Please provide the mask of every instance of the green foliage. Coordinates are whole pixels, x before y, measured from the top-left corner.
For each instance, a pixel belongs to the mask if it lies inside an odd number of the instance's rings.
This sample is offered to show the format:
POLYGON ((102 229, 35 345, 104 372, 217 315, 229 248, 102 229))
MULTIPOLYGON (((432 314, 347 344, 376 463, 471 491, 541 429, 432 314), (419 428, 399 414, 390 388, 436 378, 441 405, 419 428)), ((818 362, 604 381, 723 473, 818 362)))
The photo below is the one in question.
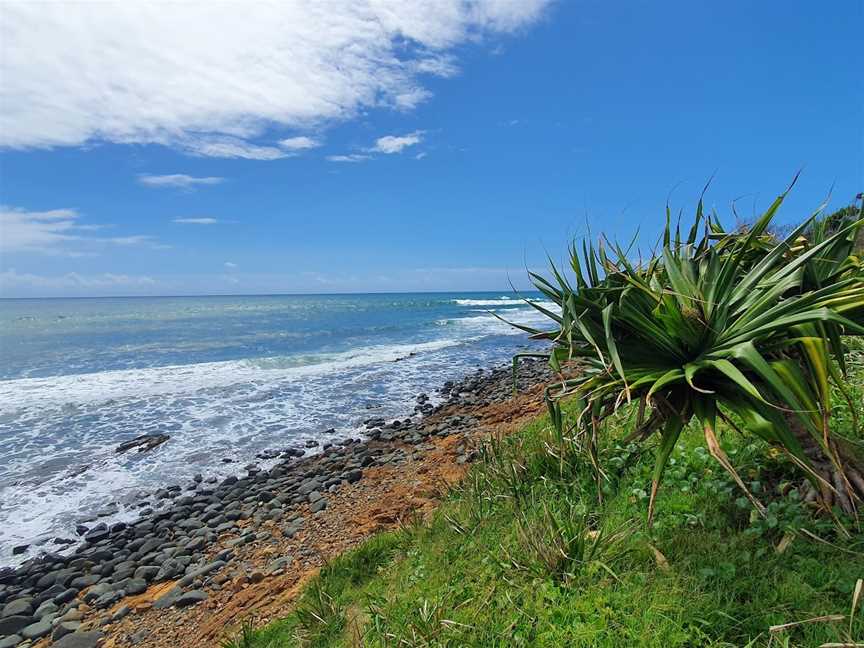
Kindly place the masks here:
MULTIPOLYGON (((616 465, 616 477, 600 484, 607 491, 600 505, 592 467, 585 460, 561 471, 554 427, 545 419, 530 424, 520 433, 492 443, 461 489, 454 492, 427 524, 416 524, 349 555, 339 569, 335 561, 321 573, 321 586, 339 607, 342 618, 363 617, 356 632, 346 622, 341 633, 317 635, 313 641, 298 633, 298 614, 259 631, 254 648, 279 646, 452 647, 655 647, 810 646, 864 639, 864 622, 858 615, 850 621, 805 624, 771 634, 768 627, 825 615, 848 614, 856 579, 864 575, 864 539, 844 535, 815 518, 781 485, 795 472, 792 464, 783 454, 766 454, 763 445, 732 435, 724 435, 724 451, 739 465, 742 478, 764 498, 769 516, 764 520, 736 502, 736 484, 699 443, 699 430, 685 429, 671 456, 655 527, 650 535, 631 524, 645 505, 644 478, 653 471, 653 458, 638 445, 622 442, 633 420, 621 413, 607 422, 597 452, 604 465, 616 465), (615 542, 601 543, 592 555, 590 547, 600 530, 615 542), (535 539, 525 541, 525 528, 535 539), (716 489, 729 495, 718 499, 716 489)), ((864 375, 854 368, 852 376, 857 386, 864 375)))
POLYGON ((550 364, 563 378, 546 392, 550 416, 560 436, 581 440, 591 453, 596 446, 597 424, 624 405, 637 402, 648 418, 640 418, 634 439, 647 439, 657 432, 659 439, 648 502, 649 525, 653 516, 654 500, 669 459, 691 417, 697 419, 711 455, 726 469, 752 504, 764 515, 764 507, 740 479, 716 437, 717 421, 735 419, 742 429, 789 454, 816 485, 821 477, 813 466, 811 448, 836 466, 842 463, 825 423, 832 413, 831 385, 842 385, 846 361, 841 335, 864 334, 864 264, 852 254, 855 237, 864 220, 843 215, 820 220, 819 211, 778 241, 767 230, 785 197, 783 193, 748 231, 726 232, 715 215, 704 215, 701 199, 689 234, 683 239, 679 227, 673 227, 668 209, 660 252, 638 265, 631 261, 631 252, 603 239, 597 247, 587 243, 571 249, 572 281, 552 265, 552 279, 531 273, 535 286, 560 308, 560 315, 529 301, 554 322, 555 330, 543 331, 523 327, 535 337, 553 342, 550 364), (560 402, 572 399, 578 406, 573 426, 561 415, 560 402))
POLYGON ((629 529, 629 524, 612 532, 597 527, 597 519, 588 513, 584 504, 565 497, 558 506, 552 507, 544 500, 522 508, 516 513, 518 554, 511 554, 509 558, 514 567, 526 570, 538 576, 551 578, 556 583, 569 583, 583 576, 595 574, 602 570, 615 577, 612 566, 625 553, 619 548, 629 529))
POLYGON ((254 648, 262 645, 257 638, 257 634, 251 623, 244 623, 240 631, 236 637, 222 642, 221 648, 254 648))

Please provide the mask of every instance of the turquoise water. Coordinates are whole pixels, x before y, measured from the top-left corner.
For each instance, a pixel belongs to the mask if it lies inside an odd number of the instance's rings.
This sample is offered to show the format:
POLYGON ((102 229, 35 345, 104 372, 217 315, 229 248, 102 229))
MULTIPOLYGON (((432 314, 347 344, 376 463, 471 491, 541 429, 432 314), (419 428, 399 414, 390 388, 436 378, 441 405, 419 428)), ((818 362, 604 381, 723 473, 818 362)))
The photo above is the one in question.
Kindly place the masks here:
POLYGON ((496 293, 360 295, 0 300, 0 564, 10 563, 12 546, 69 534, 78 518, 112 502, 133 501, 138 492, 189 480, 194 473, 228 474, 253 460, 259 452, 299 446, 328 428, 337 428, 336 438, 357 435, 365 417, 400 417, 412 413, 416 396, 480 367, 501 363, 529 343, 525 334, 497 320, 490 311, 521 323, 543 325, 543 317, 517 298, 496 293), (117 455, 113 450, 119 442, 153 431, 169 434, 172 438, 158 449, 141 455, 117 455))

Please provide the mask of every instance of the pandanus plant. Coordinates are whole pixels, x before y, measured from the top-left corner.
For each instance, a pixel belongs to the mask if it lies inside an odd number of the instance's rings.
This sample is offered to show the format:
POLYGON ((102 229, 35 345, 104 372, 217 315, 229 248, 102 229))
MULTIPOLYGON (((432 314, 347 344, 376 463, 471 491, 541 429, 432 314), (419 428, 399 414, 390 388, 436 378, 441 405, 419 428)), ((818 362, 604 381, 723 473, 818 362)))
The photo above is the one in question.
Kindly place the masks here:
POLYGON ((679 226, 673 227, 668 207, 660 251, 646 261, 636 261, 630 251, 602 238, 597 246, 583 242, 580 252, 574 242, 569 253, 573 275, 569 279, 552 264, 550 279, 530 272, 533 284, 561 310, 531 304, 555 323, 555 330, 543 331, 521 326, 535 338, 552 340, 549 362, 560 378, 545 391, 551 419, 562 438, 582 437, 595 445, 603 420, 624 405, 639 407, 630 441, 658 440, 648 511, 648 526, 653 520, 655 501, 668 459, 688 422, 697 419, 710 454, 728 471, 759 513, 766 509, 747 488, 717 440, 718 419, 783 451, 806 475, 802 490, 806 499, 853 514, 864 499, 864 446, 831 430, 832 385, 842 392, 846 367, 842 335, 864 335, 864 265, 852 252, 856 235, 864 224, 860 211, 835 220, 820 218, 821 209, 782 238, 770 234, 769 226, 787 194, 788 190, 748 229, 726 232, 715 214, 704 214, 701 198, 689 234, 683 239, 679 226), (560 403, 575 400, 577 414, 565 419, 560 403))

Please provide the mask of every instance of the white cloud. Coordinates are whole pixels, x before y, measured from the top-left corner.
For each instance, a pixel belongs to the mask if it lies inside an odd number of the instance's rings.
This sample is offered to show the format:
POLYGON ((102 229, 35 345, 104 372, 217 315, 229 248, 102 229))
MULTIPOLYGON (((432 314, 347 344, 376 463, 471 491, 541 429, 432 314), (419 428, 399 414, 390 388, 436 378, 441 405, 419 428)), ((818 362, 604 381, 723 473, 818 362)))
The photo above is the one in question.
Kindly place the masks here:
POLYGON ((323 143, 319 140, 304 136, 299 136, 280 140, 279 145, 283 148, 293 151, 298 151, 320 147, 323 143))
POLYGON ((226 268, 230 270, 238 268, 237 264, 229 261, 224 262, 225 269, 226 268))
POLYGON ((206 225, 210 225, 215 224, 219 222, 217 219, 208 217, 198 217, 196 218, 178 218, 173 220, 174 223, 183 224, 206 225))
POLYGON ((41 251, 55 249, 80 237, 75 232, 79 215, 75 209, 61 209, 39 212, 26 211, 9 207, 0 207, 0 251, 41 251))
POLYGON ((420 160, 421 160, 427 156, 427 153, 425 152, 420 152, 415 155, 415 159, 420 160))
MULTIPOLYGON (((148 244, 156 246, 154 238, 154 237, 147 235, 134 235, 132 236, 95 239, 103 242, 124 246, 134 246, 148 244)), ((157 246, 158 247, 168 247, 166 246, 157 246)))
POLYGON ((414 69, 421 73, 430 74, 445 78, 449 78, 458 74, 459 70, 454 57, 446 55, 426 58, 416 61, 414 65, 414 69))
POLYGON ((156 281, 148 276, 135 276, 107 273, 92 275, 83 275, 73 272, 61 275, 50 276, 27 273, 18 273, 14 268, 0 273, 0 290, 6 291, 21 288, 30 288, 54 290, 83 289, 94 289, 118 287, 143 287, 155 285, 156 281))
POLYGON ((403 136, 395 136, 391 135, 382 137, 376 140, 375 146, 371 149, 372 151, 387 154, 399 153, 405 148, 419 144, 422 140, 423 131, 416 131, 403 136))
POLYGON ((257 145, 246 141, 241 138, 230 136, 209 136, 197 138, 186 138, 177 142, 177 145, 191 155, 202 157, 237 158, 255 160, 274 160, 292 155, 277 147, 257 145))
POLYGON ((200 185, 215 185, 224 182, 225 178, 219 177, 195 177, 184 174, 152 175, 150 174, 140 174, 138 177, 138 182, 145 186, 157 188, 167 187, 188 189, 200 185))
POLYGON ((352 163, 361 162, 367 160, 372 157, 368 155, 358 154, 348 154, 346 155, 335 155, 327 156, 326 160, 333 162, 341 162, 352 163))
POLYGON ((0 146, 19 148, 75 146, 90 142, 158 143, 195 155, 270 160, 291 155, 294 150, 260 141, 272 127, 303 129, 355 116, 370 108, 411 109, 431 95, 424 85, 425 75, 451 76, 458 71, 453 53, 463 44, 488 42, 494 37, 517 32, 537 20, 551 0, 334 0, 318 3, 295 0, 253 3, 158 3, 136 2, 62 3, 0 2, 0 38, 4 47, 0 63, 0 146), (190 29, 189 25, 206 25, 206 29, 190 29))
POLYGON ((79 223, 80 215, 76 209, 67 208, 44 211, 32 211, 6 206, 0 206, 0 252, 35 252, 49 254, 61 254, 71 256, 80 256, 92 253, 94 246, 113 245, 129 246, 136 245, 148 245, 159 248, 152 236, 140 235, 113 237, 102 237, 94 236, 88 233, 110 226, 104 225, 79 223))

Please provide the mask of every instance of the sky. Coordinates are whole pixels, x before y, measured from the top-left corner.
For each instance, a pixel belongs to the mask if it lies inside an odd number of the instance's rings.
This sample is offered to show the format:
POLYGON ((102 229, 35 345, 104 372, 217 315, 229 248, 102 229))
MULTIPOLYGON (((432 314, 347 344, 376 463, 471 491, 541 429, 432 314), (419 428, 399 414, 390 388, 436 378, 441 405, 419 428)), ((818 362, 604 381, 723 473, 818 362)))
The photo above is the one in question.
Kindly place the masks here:
POLYGON ((804 218, 830 194, 832 207, 844 206, 864 189, 864 57, 860 43, 863 0, 830 2, 639 2, 540 0, 347 0, 232 3, 38 3, 6 0, 0 14, 0 297, 503 290, 527 287, 526 269, 564 258, 570 239, 601 234, 651 247, 663 222, 666 203, 691 215, 704 183, 714 176, 705 201, 728 223, 753 217, 803 171, 779 217, 784 224, 804 218))

